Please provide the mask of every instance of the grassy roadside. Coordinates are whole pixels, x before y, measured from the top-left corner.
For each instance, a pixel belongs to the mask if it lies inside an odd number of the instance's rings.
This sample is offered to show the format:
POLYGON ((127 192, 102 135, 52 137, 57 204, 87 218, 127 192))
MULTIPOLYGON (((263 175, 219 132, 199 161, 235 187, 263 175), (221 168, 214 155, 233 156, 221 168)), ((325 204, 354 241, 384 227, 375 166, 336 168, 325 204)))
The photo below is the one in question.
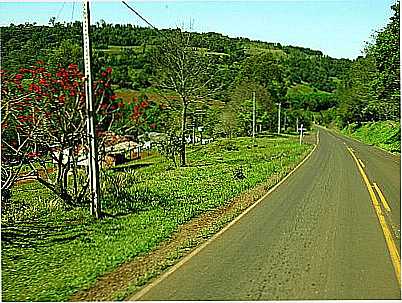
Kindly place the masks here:
POLYGON ((364 143, 376 146, 386 150, 393 153, 400 153, 401 149, 401 144, 400 133, 401 133, 399 121, 381 121, 377 122, 372 122, 366 123, 359 127, 355 124, 351 124, 345 128, 341 131, 343 134, 358 140, 364 143))
MULTIPOLYGON (((2 295, 4 301, 63 301, 77 291, 92 286, 98 277, 114 270, 118 265, 137 256, 146 254, 164 240, 170 237, 182 224, 199 215, 223 205, 240 194, 262 183, 271 175, 288 171, 312 149, 311 145, 299 145, 297 140, 257 138, 257 147, 253 147, 251 139, 241 138, 235 141, 221 140, 189 153, 189 167, 172 169, 169 164, 156 157, 149 161, 147 166, 128 167, 123 171, 113 172, 121 179, 126 176, 130 182, 124 184, 125 196, 136 197, 135 199, 120 199, 116 206, 109 202, 108 211, 115 215, 98 222, 92 221, 83 210, 75 210, 76 215, 67 214, 61 210, 49 221, 36 219, 31 222, 20 223, 16 228, 5 228, 14 238, 10 243, 2 244, 2 295)), ((38 199, 38 196, 25 194, 22 200, 38 199)))

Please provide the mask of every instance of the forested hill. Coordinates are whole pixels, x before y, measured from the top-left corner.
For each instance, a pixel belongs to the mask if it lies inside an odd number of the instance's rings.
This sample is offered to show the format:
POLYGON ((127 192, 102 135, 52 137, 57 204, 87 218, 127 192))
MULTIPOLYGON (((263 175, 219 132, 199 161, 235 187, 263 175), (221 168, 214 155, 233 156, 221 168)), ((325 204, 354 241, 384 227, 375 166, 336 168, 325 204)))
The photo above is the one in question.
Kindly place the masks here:
MULTIPOLYGON (((192 43, 194 47, 205 49, 211 53, 221 57, 220 64, 226 65, 230 71, 238 70, 241 63, 246 59, 253 56, 271 55, 284 66, 289 84, 294 84, 306 82, 316 89, 331 92, 336 88, 337 79, 350 65, 351 61, 346 59, 336 59, 326 56, 320 51, 294 46, 283 46, 278 43, 255 41, 245 38, 232 38, 216 33, 192 33, 192 43)), ((149 85, 149 77, 152 73, 152 63, 149 57, 151 47, 163 43, 164 38, 172 34, 176 30, 164 30, 158 31, 148 28, 134 26, 130 24, 124 25, 101 22, 92 27, 92 40, 95 57, 103 63, 114 66, 114 81, 122 86, 140 88, 149 85)), ((81 22, 62 24, 51 21, 49 26, 38 26, 30 23, 1 27, 1 38, 2 68, 8 70, 15 70, 20 67, 29 65, 38 60, 69 63, 73 60, 79 63, 81 59, 82 30, 81 22)))
MULTIPOLYGON (((325 124, 335 124, 341 128, 351 124, 359 125, 368 121, 399 120, 400 115, 399 0, 391 7, 393 14, 385 28, 379 29, 365 49, 364 54, 355 60, 331 58, 320 51, 296 46, 284 46, 278 43, 251 40, 247 38, 233 38, 217 33, 190 33, 190 45, 193 53, 206 54, 214 67, 213 82, 217 82, 221 88, 212 98, 222 103, 219 114, 211 114, 217 109, 211 109, 210 120, 214 121, 206 131, 214 134, 217 119, 226 127, 235 120, 236 124, 229 127, 238 135, 250 134, 251 118, 248 104, 252 91, 256 91, 258 122, 264 130, 274 131, 277 123, 277 104, 281 102, 286 125, 294 125, 301 121, 307 128, 312 120, 325 124)), ((93 70, 98 73, 102 66, 113 67, 112 80, 114 89, 130 89, 135 91, 148 93, 157 90, 157 75, 154 51, 181 31, 177 29, 166 29, 158 31, 153 29, 129 25, 109 24, 102 21, 91 27, 91 34, 93 53, 93 70)), ((75 62, 82 71, 82 26, 80 22, 61 24, 51 19, 48 26, 40 26, 30 23, 1 27, 1 45, 2 69, 17 75, 20 68, 32 66, 39 59, 52 66, 61 65, 65 67, 75 62)))

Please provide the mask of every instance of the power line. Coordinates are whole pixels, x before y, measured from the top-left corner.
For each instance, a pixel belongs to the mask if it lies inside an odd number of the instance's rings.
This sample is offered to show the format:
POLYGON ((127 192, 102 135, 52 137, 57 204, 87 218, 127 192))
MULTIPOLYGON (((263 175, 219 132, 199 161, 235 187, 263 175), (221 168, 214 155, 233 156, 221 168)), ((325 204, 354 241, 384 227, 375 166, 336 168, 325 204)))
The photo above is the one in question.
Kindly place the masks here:
POLYGON ((163 32, 153 25, 144 17, 138 12, 124 1, 121 2, 130 10, 135 14, 148 25, 159 33, 167 39, 168 39, 164 34, 163 32))
POLYGON ((160 30, 154 26, 142 16, 133 8, 130 6, 124 1, 121 2, 125 5, 141 19, 147 24, 151 27, 156 30, 160 30))
POLYGON ((75 5, 75 1, 73 0, 72 12, 71 17, 71 23, 73 21, 74 13, 75 5))
POLYGON ((61 13, 64 8, 66 1, 64 1, 61 8, 58 13, 55 19, 55 21, 58 21, 59 17, 61 13))

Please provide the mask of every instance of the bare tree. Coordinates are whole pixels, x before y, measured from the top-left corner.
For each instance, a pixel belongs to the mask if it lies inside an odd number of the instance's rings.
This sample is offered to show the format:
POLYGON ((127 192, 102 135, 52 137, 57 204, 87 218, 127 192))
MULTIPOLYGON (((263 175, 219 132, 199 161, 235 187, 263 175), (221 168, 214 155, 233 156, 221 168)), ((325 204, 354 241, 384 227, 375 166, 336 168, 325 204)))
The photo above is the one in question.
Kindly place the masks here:
POLYGON ((205 101, 218 91, 221 86, 217 82, 217 76, 218 67, 214 64, 216 58, 205 50, 193 46, 191 33, 182 31, 178 28, 173 34, 166 38, 163 44, 158 47, 154 55, 154 60, 157 73, 157 80, 159 87, 168 94, 173 92, 179 97, 181 104, 181 109, 180 158, 181 166, 186 166, 186 127, 189 105, 205 101))

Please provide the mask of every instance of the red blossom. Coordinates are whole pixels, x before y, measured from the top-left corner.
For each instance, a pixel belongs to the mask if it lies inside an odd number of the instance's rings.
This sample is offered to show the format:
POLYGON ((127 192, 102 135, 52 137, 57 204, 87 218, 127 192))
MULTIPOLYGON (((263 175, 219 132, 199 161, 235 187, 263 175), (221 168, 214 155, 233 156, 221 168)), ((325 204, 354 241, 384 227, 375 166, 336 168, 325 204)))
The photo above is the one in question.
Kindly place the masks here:
POLYGON ((109 67, 107 69, 106 67, 106 72, 110 74, 112 73, 112 69, 113 68, 109 67))
POLYGON ((107 75, 107 73, 106 72, 102 72, 101 75, 102 77, 106 77, 107 75))
POLYGON ((141 107, 144 108, 148 107, 149 103, 146 101, 142 101, 141 103, 141 107))
POLYGON ((29 152, 25 155, 29 158, 34 158, 39 156, 39 153, 31 151, 32 152, 29 152))
POLYGON ((32 91, 37 92, 35 93, 40 93, 41 91, 41 87, 34 83, 31 83, 29 87, 29 90, 32 91))
POLYGON ((22 74, 17 74, 15 77, 15 79, 20 80, 24 77, 23 76, 22 74))

